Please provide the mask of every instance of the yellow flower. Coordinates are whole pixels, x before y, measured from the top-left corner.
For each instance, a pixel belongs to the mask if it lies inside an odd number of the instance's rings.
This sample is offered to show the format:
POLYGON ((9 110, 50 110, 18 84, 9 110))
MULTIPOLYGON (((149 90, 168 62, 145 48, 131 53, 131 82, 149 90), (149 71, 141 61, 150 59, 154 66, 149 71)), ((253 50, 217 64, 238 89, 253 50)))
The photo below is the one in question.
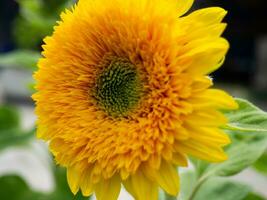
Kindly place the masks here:
POLYGON ((67 177, 72 192, 77 193, 80 188, 85 197, 95 192, 97 200, 117 200, 122 183, 136 200, 157 200, 158 189, 161 188, 171 195, 176 195, 179 190, 179 181, 177 166, 187 166, 187 155, 213 162, 223 161, 227 158, 222 147, 230 142, 229 137, 219 128, 228 122, 220 111, 226 109, 236 109, 237 105, 233 99, 223 91, 210 88, 213 82, 207 75, 217 69, 222 63, 229 46, 228 42, 220 36, 227 25, 220 22, 227 12, 221 8, 215 7, 203 9, 184 15, 191 7, 194 0, 81 0, 73 9, 65 11, 52 36, 45 39, 43 58, 38 62, 39 69, 35 75, 37 92, 32 96, 36 103, 36 113, 38 117, 38 137, 50 142, 50 148, 58 163, 67 168, 67 177))

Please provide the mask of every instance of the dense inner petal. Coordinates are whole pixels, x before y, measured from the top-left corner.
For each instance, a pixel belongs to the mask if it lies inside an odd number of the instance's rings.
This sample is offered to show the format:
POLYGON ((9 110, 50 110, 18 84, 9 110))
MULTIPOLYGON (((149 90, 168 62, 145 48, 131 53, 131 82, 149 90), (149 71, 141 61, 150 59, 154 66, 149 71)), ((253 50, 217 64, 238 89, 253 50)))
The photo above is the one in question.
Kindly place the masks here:
POLYGON ((142 94, 142 84, 139 77, 136 67, 132 63, 126 59, 118 58, 113 58, 108 64, 108 66, 104 66, 104 70, 98 75, 94 92, 94 96, 97 101, 98 105, 106 112, 110 115, 114 117, 127 116, 129 112, 133 110, 138 103, 142 94))

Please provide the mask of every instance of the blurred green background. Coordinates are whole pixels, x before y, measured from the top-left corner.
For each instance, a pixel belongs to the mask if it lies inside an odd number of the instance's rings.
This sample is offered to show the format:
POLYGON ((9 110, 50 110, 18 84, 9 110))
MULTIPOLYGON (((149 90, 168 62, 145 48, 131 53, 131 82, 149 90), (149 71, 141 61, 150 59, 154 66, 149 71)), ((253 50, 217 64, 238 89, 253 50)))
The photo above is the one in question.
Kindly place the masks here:
MULTIPOLYGON (((59 17, 60 12, 74 4, 75 0, 0 0, 0 200, 61 200, 86 199, 79 194, 74 197, 67 186, 65 170, 55 165, 52 158, 47 149, 47 144, 34 138, 35 130, 34 124, 35 118, 33 113, 34 105, 30 97, 33 91, 33 82, 31 75, 36 69, 36 63, 40 56, 42 41, 46 35, 51 35, 54 26, 59 17)), ((235 0, 231 1, 205 0, 197 0, 192 10, 213 5, 221 6, 229 11, 226 21, 229 25, 225 35, 232 45, 224 66, 219 71, 212 75, 218 87, 222 87, 229 91, 232 95, 247 98, 258 105, 266 111, 267 105, 267 48, 266 1, 260 0, 235 0)), ((213 180, 206 183, 211 185, 205 187, 207 191, 202 192, 196 199, 201 200, 207 199, 216 200, 262 200, 267 199, 267 153, 264 153, 260 159, 251 167, 229 180, 213 180), (222 182, 217 188, 215 182, 222 182), (228 194, 221 198, 221 194, 228 194)), ((131 199, 127 194, 122 193, 120 199, 126 200, 131 199)), ((190 179, 190 170, 184 173, 185 181, 190 179)))

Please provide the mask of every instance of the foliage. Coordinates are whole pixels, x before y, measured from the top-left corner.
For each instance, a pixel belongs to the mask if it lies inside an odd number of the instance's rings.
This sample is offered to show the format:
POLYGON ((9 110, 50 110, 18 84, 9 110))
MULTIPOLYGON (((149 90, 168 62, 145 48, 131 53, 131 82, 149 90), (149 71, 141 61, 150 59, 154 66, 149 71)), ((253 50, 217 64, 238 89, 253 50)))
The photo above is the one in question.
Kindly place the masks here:
POLYGON ((18 51, 9 52, 11 53, 0 54, 0 67, 8 68, 12 67, 16 68, 20 68, 24 69, 33 70, 36 68, 36 64, 39 58, 40 58, 40 54, 34 51, 26 50, 16 50, 18 51))
POLYGON ((18 112, 15 108, 8 106, 0 106, 0 150, 10 146, 12 145, 16 145, 24 143, 28 141, 33 136, 34 130, 27 131, 23 131, 20 126, 20 118, 18 112))
POLYGON ((20 10, 20 14, 15 21, 13 31, 16 43, 19 48, 23 48, 39 50, 42 43, 42 39, 47 35, 51 34, 53 30, 53 26, 58 19, 59 13, 72 2, 69 0, 59 0, 55 1, 47 0, 18 0, 20 10))
POLYGON ((0 131, 3 131, 9 129, 14 129, 19 127, 20 125, 20 121, 18 112, 14 107, 6 106, 1 106, 0 109, 0 131))
MULTIPOLYGON (((19 200, 57 200, 61 199, 68 200, 88 200, 89 198, 82 197, 80 193, 74 196, 69 189, 66 179, 66 174, 65 169, 55 166, 54 165, 53 170, 55 181, 56 188, 53 192, 49 194, 37 192, 32 190, 21 177, 13 175, 8 175, 0 176, 0 199, 19 200)), ((21 125, 21 120, 18 111, 15 107, 7 106, 0 106, 0 150, 16 145, 28 145, 33 138, 35 130, 23 131, 21 125)))
POLYGON ((20 68, 24 68, 35 71, 36 67, 37 60, 41 57, 40 52, 43 39, 46 35, 51 35, 53 31, 53 27, 59 19, 59 15, 66 7, 70 7, 74 0, 56 0, 58 1, 50 0, 16 0, 19 5, 19 13, 17 17, 14 22, 12 31, 13 31, 14 40, 16 44, 17 50, 3 54, 0 54, 0 68, 6 68, 11 67, 20 68))
POLYGON ((197 194, 194 199, 197 200, 208 200, 206 199, 215 200, 242 200, 247 196, 251 189, 248 186, 221 178, 212 178, 205 182, 202 187, 197 194))
POLYGON ((38 192, 33 191, 25 182, 23 179, 18 176, 12 175, 8 175, 1 177, 0 178, 0 188, 1 199, 16 200, 58 200, 62 199, 67 200, 89 200, 90 198, 83 197, 80 193, 75 196, 70 191, 66 181, 65 171, 63 169, 55 167, 56 188, 53 192, 49 194, 38 192))
POLYGON ((265 200, 264 197, 258 195, 253 193, 249 193, 244 200, 265 200))
POLYGON ((0 178, 1 198, 1 199, 18 200, 41 200, 40 195, 36 192, 32 192, 23 180, 23 179, 17 176, 10 175, 8 176, 4 176, 0 178), (16 190, 13 189, 16 188, 16 190))
POLYGON ((254 165, 254 168, 259 172, 263 174, 267 175, 267 152, 265 152, 256 162, 254 165))

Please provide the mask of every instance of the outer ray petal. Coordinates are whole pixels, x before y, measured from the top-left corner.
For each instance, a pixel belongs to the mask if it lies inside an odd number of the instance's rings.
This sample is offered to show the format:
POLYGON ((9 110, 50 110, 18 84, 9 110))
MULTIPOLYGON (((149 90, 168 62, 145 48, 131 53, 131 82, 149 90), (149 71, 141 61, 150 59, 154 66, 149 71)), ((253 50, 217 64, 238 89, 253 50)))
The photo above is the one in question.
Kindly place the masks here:
POLYGON ((136 200, 158 200, 158 187, 154 181, 152 181, 145 176, 141 171, 137 171, 135 174, 130 177, 123 183, 127 191, 133 195, 136 200))
POLYGON ((198 108, 201 107, 211 107, 221 109, 237 109, 238 107, 238 105, 232 97, 225 92, 221 90, 215 89, 209 89, 205 91, 196 95, 191 98, 188 99, 188 101, 192 103, 193 106, 198 108))
POLYGON ((86 168, 88 169, 85 169, 81 176, 80 185, 81 190, 83 195, 85 196, 89 196, 93 193, 94 189, 94 185, 92 181, 91 180, 91 175, 92 169, 90 168, 86 168))
MULTIPOLYGON (((192 29, 192 31, 188 33, 187 37, 191 39, 198 39, 199 37, 199 35, 206 35, 202 38, 216 38, 220 36, 226 28, 227 24, 223 23, 217 23, 219 24, 215 24, 206 26, 203 27, 203 25, 200 27, 195 27, 195 29, 192 29)), ((190 29, 192 28, 191 26, 190 29)))
POLYGON ((190 115, 186 118, 185 123, 186 125, 189 124, 189 126, 196 127, 204 126, 211 127, 216 127, 224 125, 228 122, 227 118, 220 112, 215 110, 211 110, 205 109, 207 110, 197 110, 190 115))
POLYGON ((77 193, 79 189, 79 185, 80 175, 81 175, 80 171, 75 168, 75 166, 70 166, 72 167, 67 168, 67 180, 71 190, 74 195, 77 194, 77 193))
POLYGON ((223 146, 229 144, 231 141, 228 135, 221 130, 217 128, 213 128, 195 127, 189 127, 189 131, 191 132, 191 138, 201 143, 206 144, 210 146, 223 146))
POLYGON ((190 60, 189 64, 187 67, 187 72, 191 74, 204 75, 208 74, 214 71, 220 67, 223 63, 225 54, 228 50, 229 46, 229 44, 226 39, 220 38, 219 38, 211 40, 209 39, 204 39, 196 40, 191 42, 186 45, 182 51, 186 52, 178 59, 183 60, 190 60))
POLYGON ((95 187, 95 192, 97 200, 117 200, 118 197, 120 192, 121 185, 121 181, 119 177, 119 176, 116 176, 116 175, 111 178, 107 180, 102 179, 95 187))
POLYGON ((192 7, 194 0, 171 0, 173 1, 177 1, 178 7, 177 12, 179 16, 180 16, 184 14, 192 7))
POLYGON ((188 164, 186 156, 180 153, 173 153, 172 159, 172 163, 175 165, 184 167, 188 166, 188 164))
POLYGON ((192 156, 194 156, 200 159, 212 162, 219 162, 223 161, 227 159, 227 155, 224 153, 223 149, 217 146, 216 147, 212 146, 209 146, 198 141, 192 139, 185 142, 177 142, 175 145, 175 147, 176 151, 181 152, 183 152, 192 156))
POLYGON ((165 191, 171 195, 175 196, 178 194, 179 190, 179 178, 177 169, 171 164, 166 162, 167 161, 163 161, 160 168, 158 172, 155 173, 155 178, 158 183, 165 191))
POLYGON ((206 76, 202 77, 197 77, 192 84, 192 91, 195 95, 195 93, 199 93, 205 90, 213 85, 212 80, 210 77, 206 76))
POLYGON ((205 8, 197 10, 193 12, 187 16, 183 18, 184 21, 189 20, 187 21, 192 20, 197 22, 195 23, 194 23, 192 27, 198 26, 199 25, 206 26, 214 24, 220 23, 227 13, 227 11, 222 8, 218 7, 211 7, 209 8, 205 8))

